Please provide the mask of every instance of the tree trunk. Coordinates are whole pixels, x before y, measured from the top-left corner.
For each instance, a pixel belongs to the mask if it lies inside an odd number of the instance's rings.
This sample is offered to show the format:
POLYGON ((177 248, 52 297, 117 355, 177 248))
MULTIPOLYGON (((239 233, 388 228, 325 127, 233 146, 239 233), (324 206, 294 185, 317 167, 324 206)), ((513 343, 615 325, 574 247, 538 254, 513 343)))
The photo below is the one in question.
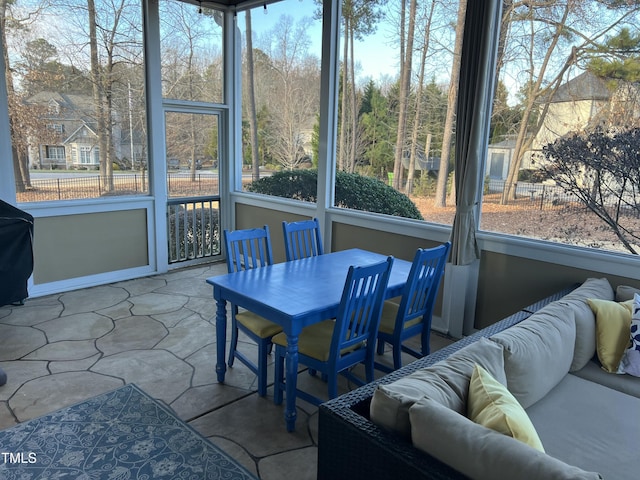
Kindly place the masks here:
POLYGON ((393 188, 400 189, 402 184, 403 170, 402 162, 404 151, 404 144, 406 133, 406 128, 411 78, 413 48, 415 25, 415 19, 417 7, 417 0, 411 0, 409 16, 409 23, 407 32, 406 47, 405 55, 401 70, 401 82, 399 94, 399 106, 398 127, 396 143, 396 148, 394 164, 394 171, 393 188))
POLYGON ((250 141, 252 164, 252 180, 256 181, 260 178, 259 167, 259 152, 258 135, 257 116, 255 96, 255 89, 254 66, 252 39, 252 32, 251 11, 247 9, 246 14, 246 55, 247 101, 250 135, 250 141))
MULTIPOLYGON (((28 168, 26 170, 26 178, 18 150, 15 144, 15 139, 14 120, 11 114, 13 110, 9 107, 9 115, 10 137, 13 139, 12 144, 12 158, 15 182, 17 192, 22 192, 26 191, 26 187, 30 185, 30 180, 28 168)), ((11 101, 15 99, 15 92, 13 82, 13 78, 10 66, 7 48, 3 48, 5 71, 1 73, 5 75, 8 100, 10 106, 11 101)), ((6 12, 8 3, 7 0, 0 0, 0 26, 1 44, 6 47, 7 46, 6 27, 6 12)))
MULTIPOLYGON (((424 76, 426 65, 426 57, 429 46, 430 28, 433 14, 435 7, 435 2, 432 2, 425 28, 424 41, 422 49, 420 64, 420 70, 418 84, 418 89, 416 93, 416 105, 414 115, 414 119, 412 137, 410 158, 405 189, 405 194, 410 195, 413 191, 413 186, 415 174, 415 170, 420 123, 422 96, 424 89, 424 76)), ((425 157, 429 154, 425 149, 425 157)))
POLYGON ((196 175, 197 167, 196 163, 197 151, 197 120, 195 114, 191 114, 190 117, 190 122, 189 122, 191 131, 190 132, 191 141, 190 142, 190 153, 189 151, 190 163, 189 165, 190 169, 190 182, 196 182, 196 175))
POLYGON ((105 154, 106 160, 106 183, 105 187, 108 192, 114 191, 113 166, 112 158, 115 159, 112 129, 113 107, 113 60, 112 53, 110 53, 107 62, 106 74, 103 83, 105 102, 104 110, 103 111, 105 128, 104 132, 99 132, 99 136, 105 140, 103 140, 106 150, 105 154))
POLYGON ((356 92, 354 58, 354 28, 352 28, 350 32, 350 49, 351 53, 349 58, 350 72, 351 108, 351 127, 349 167, 349 172, 355 172, 356 160, 357 128, 357 121, 358 117, 356 92))
POLYGON ((349 48, 348 50, 348 44, 350 24, 346 16, 344 19, 344 41, 343 52, 342 75, 342 100, 341 105, 340 134, 338 150, 338 170, 345 171, 346 146, 347 110, 346 106, 348 105, 348 71, 347 64, 349 48))
POLYGON ((456 25, 456 38, 454 48, 453 61, 451 73, 451 82, 449 88, 447 110, 443 134, 443 138, 436 191, 434 203, 435 207, 442 207, 446 206, 446 191, 448 176, 448 171, 449 159, 453 137, 453 131, 459 84, 459 79, 464 28, 466 12, 467 0, 460 0, 456 25))
POLYGON ((107 154, 107 140, 105 134, 107 126, 105 120, 101 88, 102 84, 101 79, 101 70, 98 57, 96 17, 96 12, 94 0, 87 0, 89 31, 92 89, 94 106, 96 118, 99 149, 100 167, 102 188, 108 191, 109 187, 109 173, 111 170, 108 165, 109 161, 107 154))
MULTIPOLYGON (((546 95, 549 100, 551 91, 559 86, 566 70, 576 61, 577 55, 575 50, 571 52, 563 67, 553 80, 547 82, 549 87, 543 88, 547 68, 551 60, 552 54, 564 32, 567 19, 572 7, 569 1, 564 7, 564 11, 561 20, 557 23, 554 35, 550 42, 536 79, 533 68, 530 72, 528 93, 526 103, 508 172, 501 200, 501 204, 506 204, 510 201, 516 199, 517 181, 524 154, 531 144, 541 126, 549 106, 548 99, 538 120, 537 127, 533 133, 529 133, 528 127, 538 99, 546 95)), ((528 55, 534 55, 530 51, 528 55)))

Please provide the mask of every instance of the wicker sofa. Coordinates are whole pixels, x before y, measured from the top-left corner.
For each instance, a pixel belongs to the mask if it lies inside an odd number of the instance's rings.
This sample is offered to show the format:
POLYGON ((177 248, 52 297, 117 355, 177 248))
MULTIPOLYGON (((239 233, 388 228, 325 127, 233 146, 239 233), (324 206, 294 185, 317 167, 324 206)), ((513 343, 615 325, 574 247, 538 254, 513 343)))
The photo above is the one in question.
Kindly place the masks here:
MULTIPOLYGON (((549 309, 558 308, 577 300, 580 307, 591 313, 584 299, 592 293, 584 293, 584 286, 575 285, 540 301, 501 321, 471 335, 378 380, 321 405, 319 415, 319 425, 318 476, 319 480, 344 478, 355 479, 396 479, 401 478, 424 479, 459 479, 468 478, 455 468, 414 447, 411 438, 376 423, 369 418, 372 400, 377 390, 385 390, 390 384, 394 384, 423 369, 456 357, 458 351, 473 345, 475 349, 484 342, 483 338, 503 335, 508 329, 526 320, 530 323, 538 316, 543 316, 549 309)), ((603 372, 593 359, 589 361, 584 374, 568 375, 572 381, 575 376, 584 377, 591 382, 631 383, 632 392, 623 393, 632 402, 637 401, 640 409, 640 381, 633 376, 631 381, 603 372)), ((586 472, 569 464, 562 474, 554 478, 599 478, 598 473, 586 472)), ((483 472, 477 478, 506 478, 504 472, 496 473, 495 477, 482 466, 483 472)), ((440 425, 443 443, 448 437, 448 426, 440 425)), ((452 462, 472 462, 461 451, 460 458, 453 458, 452 462)), ((627 387, 614 385, 615 390, 623 391, 627 387)), ((481 457, 474 463, 483 463, 485 458, 481 457)), ((640 435, 640 430, 635 436, 636 442, 640 435)), ((550 461, 558 463, 554 458, 550 457, 550 461)), ((610 300, 615 300, 612 293, 610 300)))

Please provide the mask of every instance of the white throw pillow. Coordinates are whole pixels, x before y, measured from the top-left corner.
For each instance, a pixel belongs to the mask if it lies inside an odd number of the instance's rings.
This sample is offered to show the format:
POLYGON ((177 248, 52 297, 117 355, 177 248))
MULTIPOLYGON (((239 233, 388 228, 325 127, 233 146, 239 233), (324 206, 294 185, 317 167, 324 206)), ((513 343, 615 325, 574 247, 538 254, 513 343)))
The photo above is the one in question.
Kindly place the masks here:
POLYGON ((640 377, 640 295, 636 292, 634 295, 634 300, 631 323, 629 346, 624 352, 618 368, 618 373, 624 373, 635 376, 640 377))

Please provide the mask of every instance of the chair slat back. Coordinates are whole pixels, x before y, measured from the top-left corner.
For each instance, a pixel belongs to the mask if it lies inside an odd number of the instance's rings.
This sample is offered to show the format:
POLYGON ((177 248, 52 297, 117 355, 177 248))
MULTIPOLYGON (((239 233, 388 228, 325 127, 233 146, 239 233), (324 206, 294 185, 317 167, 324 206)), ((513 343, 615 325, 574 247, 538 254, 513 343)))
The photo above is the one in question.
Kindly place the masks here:
POLYGON ((405 288, 404 288, 397 316, 402 316, 404 322, 397 322, 397 326, 402 326, 402 323, 406 323, 419 317, 430 318, 433 311, 436 296, 440 285, 451 244, 449 242, 429 249, 418 249, 415 255, 405 288))
POLYGON ((349 269, 334 329, 331 348, 331 355, 337 357, 342 352, 349 350, 365 341, 373 348, 379 325, 382 305, 394 257, 389 257, 386 261, 366 266, 351 266, 349 269))
POLYGON ((239 230, 232 231, 224 230, 224 237, 227 259, 228 272, 232 273, 243 270, 256 268, 273 264, 269 229, 266 224, 263 228, 259 228, 239 230))
POLYGON ((283 222, 283 228, 286 259, 289 261, 323 254, 323 248, 319 223, 316 217, 312 219, 294 222, 283 222))

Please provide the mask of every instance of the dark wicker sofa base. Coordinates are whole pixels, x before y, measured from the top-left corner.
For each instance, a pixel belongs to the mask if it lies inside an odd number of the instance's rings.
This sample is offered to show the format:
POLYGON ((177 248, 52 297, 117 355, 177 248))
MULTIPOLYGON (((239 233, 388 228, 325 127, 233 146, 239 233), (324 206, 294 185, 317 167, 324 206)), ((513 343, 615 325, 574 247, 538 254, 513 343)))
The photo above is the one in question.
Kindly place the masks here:
POLYGON ((370 402, 377 385, 392 382, 414 371, 431 365, 446 358, 453 353, 483 337, 489 337, 522 321, 547 304, 562 297, 577 287, 575 285, 540 301, 498 322, 433 353, 373 382, 321 405, 319 409, 318 458, 318 480, 357 479, 369 480, 430 479, 465 479, 462 474, 425 453, 414 448, 411 442, 380 428, 369 420, 369 410, 370 402))

